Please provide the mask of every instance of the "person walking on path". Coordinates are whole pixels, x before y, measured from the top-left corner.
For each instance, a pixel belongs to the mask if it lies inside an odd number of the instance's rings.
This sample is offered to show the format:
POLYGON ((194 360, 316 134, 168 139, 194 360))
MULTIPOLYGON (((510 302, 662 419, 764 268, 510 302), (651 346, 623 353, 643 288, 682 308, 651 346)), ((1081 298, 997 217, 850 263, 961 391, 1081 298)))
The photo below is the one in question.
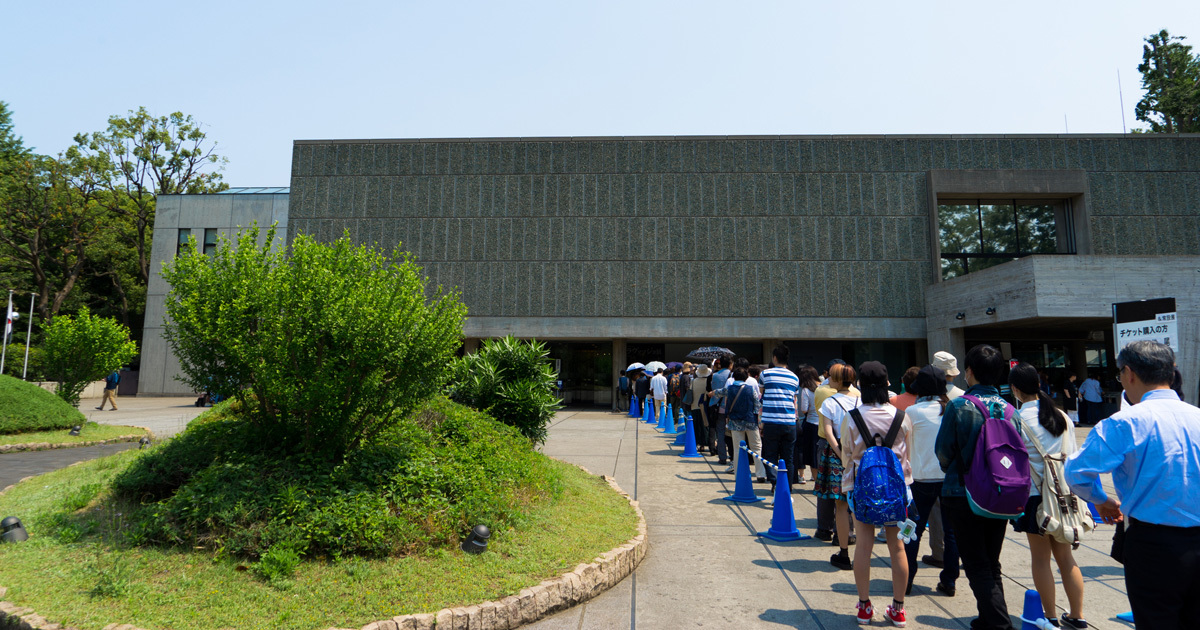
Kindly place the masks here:
POLYGON ((1075 384, 1077 377, 1073 372, 1067 376, 1062 389, 1063 393, 1063 408, 1067 413, 1073 424, 1079 424, 1078 407, 1078 388, 1075 384))
POLYGON ((120 377, 119 371, 114 371, 105 378, 105 385, 102 396, 102 401, 100 406, 95 409, 99 410, 103 410, 106 402, 110 404, 112 412, 118 410, 116 404, 116 395, 120 377))
MULTIPOLYGON (((942 469, 945 473, 941 501, 955 532, 958 551, 967 577, 976 600, 978 616, 970 625, 973 630, 1011 630, 1012 626, 1003 592, 1003 579, 1000 555, 1007 527, 1007 520, 978 516, 968 503, 963 479, 970 467, 985 419, 977 407, 963 396, 949 401, 936 439, 935 450, 942 469)), ((988 345, 978 345, 969 350, 966 357, 966 380, 969 387, 964 394, 979 398, 985 405, 997 404, 1007 407, 1008 403, 1000 396, 998 386, 1007 379, 1008 363, 998 349, 988 345)))
MULTIPOLYGON (((943 371, 932 364, 919 370, 910 388, 918 400, 904 411, 913 428, 909 454, 914 481, 911 486, 916 514, 910 515, 917 524, 914 539, 906 544, 908 571, 906 594, 910 592, 918 570, 917 559, 921 540, 932 513, 941 506, 939 501, 945 476, 935 453, 935 445, 945 407, 948 401, 945 391, 945 377, 943 371)), ((934 590, 950 597, 955 595, 959 569, 958 552, 953 527, 944 528, 944 565, 934 590)), ((949 522, 943 517, 943 523, 949 522)))
POLYGON ((1069 455, 1076 450, 1074 427, 1067 416, 1059 410, 1040 385, 1038 373, 1032 365, 1022 362, 1011 369, 1009 380, 1013 394, 1019 405, 1019 414, 1023 430, 1022 435, 1029 453, 1032 486, 1024 514, 1013 523, 1015 531, 1025 533, 1030 547, 1032 577, 1047 619, 1056 618, 1055 581, 1051 564, 1052 557, 1058 566, 1071 610, 1061 616, 1060 626, 1066 628, 1088 628, 1082 612, 1084 584, 1082 573, 1073 557, 1071 544, 1058 541, 1047 534, 1038 521, 1037 513, 1043 499, 1040 493, 1041 480, 1046 473, 1042 451, 1049 455, 1069 455))
POLYGON ((800 384, 799 406, 797 419, 798 436, 793 457, 797 471, 797 484, 805 484, 802 474, 804 466, 809 467, 809 478, 815 481, 817 464, 816 446, 819 418, 814 399, 815 391, 821 379, 815 368, 806 364, 800 366, 797 374, 800 384))
MULTIPOLYGON (((894 498, 907 502, 907 488, 913 480, 909 457, 913 424, 889 402, 887 368, 877 361, 869 361, 862 364, 858 370, 862 404, 855 409, 868 433, 863 435, 851 413, 845 414, 840 432, 844 466, 842 481, 842 492, 848 494, 855 490, 856 472, 867 450, 877 445, 888 446, 895 455, 903 470, 905 488, 899 489, 906 496, 894 498), (893 423, 900 419, 898 431, 890 445, 874 438, 891 435, 893 423)), ((883 524, 891 565, 893 601, 884 611, 884 617, 898 627, 904 627, 907 622, 904 603, 909 573, 904 545, 899 538, 898 523, 883 524)), ((859 600, 857 617, 860 624, 869 624, 873 617, 874 610, 870 600, 870 562, 876 535, 875 525, 856 520, 855 527, 859 541, 853 562, 855 583, 859 600)))
MULTIPOLYGON (((774 463, 781 459, 785 461, 790 492, 798 478, 798 467, 794 454, 797 437, 797 402, 800 382, 796 374, 788 370, 789 347, 780 345, 772 350, 772 367, 762 372, 763 403, 762 410, 762 456, 767 462, 774 463)), ((775 471, 769 467, 765 471, 773 491, 777 480, 775 471)))
POLYGON ((1174 376, 1175 355, 1169 346, 1151 341, 1134 341, 1116 356, 1120 382, 1133 405, 1100 422, 1064 467, 1066 479, 1073 492, 1082 499, 1094 503, 1106 522, 1125 522, 1123 556, 1127 592, 1137 629, 1172 630, 1197 627, 1195 604, 1200 600, 1200 483, 1200 409, 1181 401, 1171 387, 1174 376), (1103 488, 1100 475, 1110 472, 1117 496, 1109 496, 1103 488))
POLYGON ((840 440, 844 417, 850 410, 860 405, 860 397, 851 393, 851 386, 858 379, 854 368, 843 363, 832 366, 829 376, 830 385, 836 392, 824 401, 819 410, 822 426, 826 437, 818 461, 818 475, 814 490, 817 497, 834 501, 836 534, 833 540, 838 543, 839 551, 830 558, 831 565, 843 570, 851 570, 853 566, 847 548, 854 541, 851 537, 851 517, 848 510, 847 498, 842 486, 845 456, 840 440))
POLYGON ((1079 387, 1081 425, 1086 426, 1094 426, 1100 421, 1100 406, 1103 402, 1101 385, 1094 375, 1090 374, 1079 387))

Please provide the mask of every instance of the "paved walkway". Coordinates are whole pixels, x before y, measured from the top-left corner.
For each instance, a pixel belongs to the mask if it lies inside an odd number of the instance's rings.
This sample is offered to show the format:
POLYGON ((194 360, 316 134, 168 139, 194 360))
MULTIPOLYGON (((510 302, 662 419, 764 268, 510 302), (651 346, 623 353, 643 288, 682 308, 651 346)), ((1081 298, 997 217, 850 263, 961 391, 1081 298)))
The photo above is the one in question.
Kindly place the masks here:
MULTIPOLYGON (((817 540, 777 543, 755 536, 769 527, 772 508, 762 504, 732 504, 721 499, 733 492, 733 476, 722 474, 714 459, 679 459, 681 449, 649 426, 611 412, 561 412, 550 430, 544 453, 581 465, 595 473, 615 476, 622 488, 638 499, 647 520, 651 549, 633 576, 594 600, 528 626, 537 630, 668 628, 785 628, 846 629, 858 627, 853 612, 857 600, 852 572, 838 571, 827 562, 834 548, 817 540)), ((1104 525, 1074 554, 1085 576, 1085 615, 1094 628, 1131 628, 1114 615, 1129 610, 1121 567, 1107 556, 1113 528, 1104 525)), ((908 628, 967 629, 976 609, 965 576, 957 583, 957 596, 951 599, 933 592, 938 570, 921 565, 912 594, 907 598, 908 628)), ((1010 531, 1001 557, 1007 581, 1004 586, 1010 614, 1020 615, 1025 590, 1032 587, 1026 536, 1010 531)), ((872 568, 872 598, 877 607, 876 625, 884 625, 881 610, 891 599, 889 563, 884 545, 877 543, 872 568)), ((815 503, 810 484, 793 496, 799 530, 811 534, 815 527, 815 503)), ((1067 605, 1060 583, 1057 596, 1060 607, 1067 605)), ((769 495, 769 485, 755 485, 758 494, 769 495)), ((1087 431, 1079 430, 1080 444, 1087 431)))
POLYGON ((182 431, 189 422, 208 408, 194 407, 195 395, 185 397, 122 397, 117 399, 118 407, 117 411, 106 409, 102 411, 95 409, 100 403, 100 399, 87 399, 80 401, 79 410, 91 421, 104 424, 115 425, 142 426, 150 429, 158 439, 170 437, 182 431))

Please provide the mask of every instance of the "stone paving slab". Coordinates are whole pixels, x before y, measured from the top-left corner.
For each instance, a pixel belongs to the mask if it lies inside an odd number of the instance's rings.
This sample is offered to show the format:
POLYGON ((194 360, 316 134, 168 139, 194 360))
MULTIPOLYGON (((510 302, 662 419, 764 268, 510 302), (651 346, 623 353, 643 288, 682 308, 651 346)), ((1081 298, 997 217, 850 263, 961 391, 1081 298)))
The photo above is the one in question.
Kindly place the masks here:
MULTIPOLYGON (((681 448, 650 426, 613 412, 561 412, 543 448, 544 453, 580 464, 599 474, 611 474, 638 500, 647 520, 651 549, 631 578, 590 602, 527 626, 537 630, 597 628, 782 628, 857 629, 853 613, 857 599, 852 572, 839 571, 827 563, 833 546, 816 540, 776 543, 753 535, 768 528, 773 508, 764 503, 735 505, 722 499, 733 492, 734 476, 722 473, 714 458, 680 459, 681 448)), ((1107 556, 1113 528, 1101 525, 1074 554, 1085 576, 1085 614, 1093 627, 1104 629, 1131 628, 1114 616, 1129 609, 1121 567, 1107 556)), ((939 570, 922 564, 907 604, 909 628, 967 629, 976 609, 965 575, 957 582, 958 595, 952 599, 934 592, 939 570)), ((1013 617, 1020 614, 1025 589, 1032 588, 1028 545, 1024 535, 1010 531, 1001 558, 1006 578, 1005 593, 1013 617)), ((889 562, 884 544, 876 543, 873 553, 871 593, 879 611, 891 597, 889 562)), ((816 506, 810 484, 798 487, 792 499, 799 530, 810 535, 815 527, 816 506)), ((769 499, 769 485, 755 484, 756 494, 769 499)), ((1059 583, 1056 596, 1061 612, 1067 601, 1059 583)), ((1088 429, 1080 429, 1077 437, 1082 444, 1088 429)), ((885 623, 877 612, 876 626, 885 623)))

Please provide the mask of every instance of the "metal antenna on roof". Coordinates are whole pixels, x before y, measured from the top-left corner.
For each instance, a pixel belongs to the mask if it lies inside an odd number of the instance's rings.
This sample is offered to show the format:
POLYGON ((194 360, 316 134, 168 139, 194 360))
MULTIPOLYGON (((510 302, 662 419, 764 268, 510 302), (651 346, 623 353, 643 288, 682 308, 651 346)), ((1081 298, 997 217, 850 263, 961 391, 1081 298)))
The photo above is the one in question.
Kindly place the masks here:
POLYGON ((1119 99, 1121 111, 1122 127, 1122 132, 1123 134, 1127 133, 1126 127, 1125 114, 1123 103, 1123 95, 1120 76, 1119 67, 1117 69, 1118 87, 1119 99))

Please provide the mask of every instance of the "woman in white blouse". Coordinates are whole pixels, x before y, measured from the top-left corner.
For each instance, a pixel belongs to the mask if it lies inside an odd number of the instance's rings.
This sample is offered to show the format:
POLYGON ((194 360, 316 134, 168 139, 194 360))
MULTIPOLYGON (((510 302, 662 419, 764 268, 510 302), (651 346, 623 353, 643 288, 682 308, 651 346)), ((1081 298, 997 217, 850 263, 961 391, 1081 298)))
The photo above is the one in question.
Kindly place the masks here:
POLYGON ((1048 619, 1055 619, 1055 580, 1050 563, 1052 556, 1058 565, 1069 604, 1069 612, 1062 615, 1061 628, 1087 628, 1087 623, 1083 619, 1083 577, 1072 553, 1071 544, 1060 542, 1045 534, 1037 520, 1037 510, 1041 503, 1040 482, 1045 472, 1045 463, 1032 441, 1036 439, 1047 455, 1069 455, 1077 449, 1073 425, 1069 417, 1057 408, 1052 400, 1040 388, 1040 381, 1036 370, 1032 365, 1022 362, 1011 369, 1009 379, 1013 394, 1019 404, 1022 433, 1029 454, 1032 482, 1031 495, 1023 515, 1014 522, 1014 530, 1026 533, 1030 548, 1032 577, 1048 619))

